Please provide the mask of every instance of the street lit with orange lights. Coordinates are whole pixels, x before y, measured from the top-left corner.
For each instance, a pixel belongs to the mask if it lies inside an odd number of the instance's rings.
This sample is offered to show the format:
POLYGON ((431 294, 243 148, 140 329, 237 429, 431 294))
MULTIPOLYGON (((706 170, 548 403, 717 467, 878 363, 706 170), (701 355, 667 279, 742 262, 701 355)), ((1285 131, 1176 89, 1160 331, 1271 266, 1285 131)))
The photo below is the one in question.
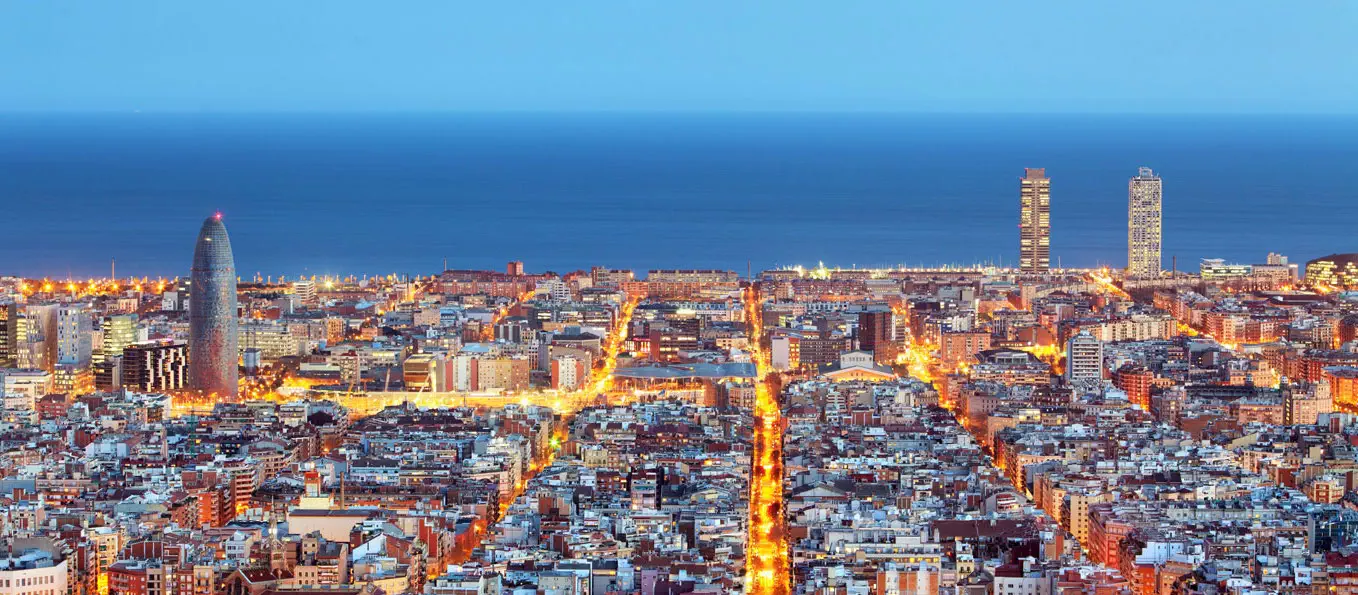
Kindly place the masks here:
MULTIPOLYGON (((617 368, 617 358, 627 338, 627 331, 639 299, 633 296, 620 306, 618 319, 602 342, 601 356, 596 362, 587 381, 580 390, 566 391, 543 389, 514 392, 488 392, 484 393, 450 392, 439 393, 415 392, 354 391, 339 387, 325 388, 321 380, 298 377, 283 369, 269 370, 262 376, 240 379, 240 401, 254 400, 286 403, 310 396, 330 400, 347 409, 355 419, 375 414, 387 408, 408 404, 417 408, 474 407, 498 408, 508 405, 535 406, 551 408, 561 414, 571 414, 594 403, 601 397, 606 398, 614 390, 613 375, 617 368)), ((174 395, 172 410, 174 416, 208 414, 219 400, 214 396, 182 391, 174 395)))
POLYGON ((1130 299, 1130 295, 1121 287, 1116 284, 1112 278, 1110 272, 1106 269, 1094 271, 1086 274, 1087 278, 1098 286, 1102 290, 1125 299, 1130 299))
MULTIPOLYGON (((633 312, 638 302, 638 298, 632 297, 624 303, 617 321, 610 330, 603 346, 603 356, 600 364, 593 371, 586 390, 578 391, 564 398, 558 397, 553 400, 551 405, 538 404, 551 407, 561 414, 554 429, 550 447, 533 461, 524 477, 514 486, 511 497, 507 501, 512 502, 523 495, 529 483, 542 469, 551 466, 561 445, 567 440, 566 429, 570 424, 571 417, 582 408, 588 406, 595 395, 604 396, 611 387, 613 373, 616 369, 616 359, 627 334, 633 312)), ((502 507, 497 510, 495 517, 488 521, 479 518, 472 528, 473 534, 470 544, 478 543, 488 530, 503 518, 506 509, 502 507)), ((466 562, 474 552, 470 547, 463 551, 459 551, 455 557, 457 563, 466 562)))
POLYGON ((756 287, 750 285, 743 297, 751 354, 758 371, 754 417, 754 432, 749 499, 749 531, 745 577, 747 594, 787 594, 790 588, 788 547, 784 511, 783 459, 782 455, 783 419, 775 379, 771 371, 767 351, 763 348, 762 303, 756 287))
MULTIPOLYGON (((606 399, 613 388, 613 375, 617 368, 617 358, 624 344, 639 297, 631 297, 621 305, 618 317, 602 343, 602 353, 582 390, 564 392, 543 390, 529 391, 518 394, 400 393, 385 394, 381 392, 359 393, 318 391, 317 381, 293 376, 281 371, 257 378, 241 381, 241 398, 286 403, 310 394, 332 400, 349 411, 351 417, 356 419, 376 414, 386 408, 406 405, 427 409, 451 407, 472 407, 497 408, 512 405, 546 407, 554 410, 561 416, 553 433, 552 445, 546 452, 538 453, 527 472, 516 484, 506 502, 512 502, 524 493, 529 483, 538 472, 551 465, 561 445, 566 439, 565 430, 574 414, 601 399, 606 399)), ((453 557, 458 564, 469 560, 481 539, 503 516, 505 509, 501 506, 491 519, 477 519, 469 529, 472 533, 465 546, 458 550, 453 557)), ((212 397, 176 397, 174 408, 175 415, 203 414, 211 411, 212 397)))
POLYGON ((933 355, 933 347, 923 343, 911 342, 897 357, 897 364, 906 366, 910 376, 914 377, 926 382, 932 382, 936 377, 937 362, 933 355))

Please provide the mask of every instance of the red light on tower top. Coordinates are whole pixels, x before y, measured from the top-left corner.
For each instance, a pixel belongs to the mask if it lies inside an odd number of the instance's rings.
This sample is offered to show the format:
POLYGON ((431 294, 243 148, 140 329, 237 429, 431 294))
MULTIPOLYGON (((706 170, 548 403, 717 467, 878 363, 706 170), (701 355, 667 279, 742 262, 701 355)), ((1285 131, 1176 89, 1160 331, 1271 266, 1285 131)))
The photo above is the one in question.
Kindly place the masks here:
POLYGON ((214 220, 220 221, 222 218, 222 214, 220 211, 216 211, 213 216, 214 220))

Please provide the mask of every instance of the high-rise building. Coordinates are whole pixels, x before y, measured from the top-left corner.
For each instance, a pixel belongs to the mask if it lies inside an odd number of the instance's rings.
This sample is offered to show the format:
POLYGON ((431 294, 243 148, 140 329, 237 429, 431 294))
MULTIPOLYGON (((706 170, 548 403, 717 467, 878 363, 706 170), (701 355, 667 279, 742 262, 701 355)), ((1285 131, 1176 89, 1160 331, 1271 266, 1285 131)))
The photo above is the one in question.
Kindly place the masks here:
POLYGON ((119 314, 105 317, 102 324, 103 341, 99 350, 94 354, 95 384, 98 389, 111 391, 121 387, 122 381, 123 350, 138 341, 137 314, 119 314))
POLYGON ((1066 378, 1069 384, 1080 389, 1089 390, 1095 389, 1102 384, 1103 374, 1103 353, 1102 342, 1086 331, 1081 331, 1073 336, 1066 344, 1066 378))
POLYGON ((1050 268, 1050 179, 1046 177, 1044 168, 1025 168, 1025 176, 1021 179, 1020 198, 1020 270, 1025 273, 1047 273, 1050 268))
POLYGON ((189 366, 189 351, 182 342, 168 341, 161 341, 136 344, 126 347, 123 353, 122 374, 122 385, 130 390, 140 392, 157 392, 181 389, 185 387, 185 373, 189 366))
POLYGON ((236 273, 228 235, 219 214, 205 219, 198 236, 192 264, 189 303, 190 333, 189 358, 189 387, 223 398, 235 398, 238 390, 238 335, 236 273))
POLYGON ((894 330, 893 313, 887 309, 883 311, 867 311, 859 313, 857 334, 859 342, 859 350, 870 351, 874 354, 874 361, 879 364, 888 364, 893 363, 898 351, 894 342, 894 330))
POLYGON ((138 318, 136 314, 119 314, 105 317, 103 321, 103 342, 100 351, 96 356, 96 361, 104 358, 121 355, 126 347, 137 342, 138 338, 137 324, 138 318))
POLYGON ((20 319, 17 304, 13 303, 0 304, 0 368, 13 368, 18 366, 19 354, 19 327, 20 319))
POLYGON ((92 314, 88 306, 81 304, 61 305, 57 313, 57 363, 78 367, 87 367, 92 363, 93 349, 92 337, 93 333, 92 314))
POLYGON ((27 304, 25 308, 25 313, 21 320, 20 331, 20 358, 19 367, 41 369, 51 371, 55 369, 58 357, 58 312, 61 306, 57 304, 27 304))
POLYGON ((514 276, 524 276, 524 263, 521 261, 511 261, 507 263, 506 271, 507 275, 514 276))
POLYGON ((1162 183, 1160 177, 1153 173, 1152 168, 1140 167, 1137 176, 1130 179, 1128 189, 1129 214, 1128 225, 1128 275, 1134 277, 1157 277, 1162 271, 1162 183))

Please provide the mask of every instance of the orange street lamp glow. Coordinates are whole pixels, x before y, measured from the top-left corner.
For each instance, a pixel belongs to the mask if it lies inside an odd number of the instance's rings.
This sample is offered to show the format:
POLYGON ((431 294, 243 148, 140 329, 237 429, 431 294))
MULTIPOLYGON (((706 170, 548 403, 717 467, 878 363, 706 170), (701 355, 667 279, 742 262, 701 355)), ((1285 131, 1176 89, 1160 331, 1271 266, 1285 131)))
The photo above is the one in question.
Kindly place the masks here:
POLYGON ((754 437, 749 504, 749 526, 757 528, 749 537, 746 564, 746 592, 763 595, 784 595, 790 592, 788 545, 784 539, 786 522, 783 512, 782 428, 781 406, 772 386, 767 354, 763 350, 762 301, 751 286, 743 297, 752 360, 756 365, 756 398, 754 414, 754 437))

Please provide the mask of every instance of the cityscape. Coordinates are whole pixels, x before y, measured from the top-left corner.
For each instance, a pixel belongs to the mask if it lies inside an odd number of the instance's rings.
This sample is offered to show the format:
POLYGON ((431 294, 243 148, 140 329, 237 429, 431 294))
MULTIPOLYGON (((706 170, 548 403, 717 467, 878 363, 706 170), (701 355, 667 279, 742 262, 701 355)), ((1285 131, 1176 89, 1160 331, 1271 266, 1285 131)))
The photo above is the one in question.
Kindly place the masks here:
POLYGON ((1358 2, 996 2, 462 2, 53 0, 0 6, 0 316, 0 595, 1358 595, 1358 77, 1353 74, 1358 2))
POLYGON ((1347 593, 1358 587, 1355 433, 1358 422, 1358 254, 1334 254, 1299 263, 1272 252, 1255 265, 1203 258, 1196 270, 1163 269, 1161 177, 1145 166, 1128 180, 1126 269, 1055 269, 1050 257, 1052 181, 1042 168, 1026 168, 1018 181, 1018 268, 828 268, 623 270, 599 264, 567 273, 537 272, 514 260, 501 271, 447 269, 414 276, 240 278, 225 217, 213 212, 183 254, 191 273, 169 278, 0 279, 0 374, 3 378, 5 533, 12 546, 0 569, 0 585, 40 586, 15 592, 159 595, 294 593, 642 593, 845 593, 1088 594, 1347 593))

